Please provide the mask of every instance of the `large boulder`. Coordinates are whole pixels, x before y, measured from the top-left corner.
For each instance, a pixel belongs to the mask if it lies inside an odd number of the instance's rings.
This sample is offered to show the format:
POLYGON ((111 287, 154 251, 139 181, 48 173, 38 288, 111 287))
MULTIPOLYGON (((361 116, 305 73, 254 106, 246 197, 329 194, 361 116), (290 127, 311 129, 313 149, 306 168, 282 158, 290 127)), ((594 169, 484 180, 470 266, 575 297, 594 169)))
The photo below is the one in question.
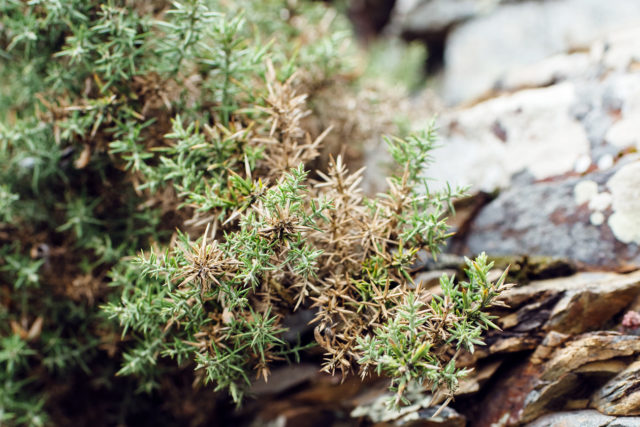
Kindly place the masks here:
POLYGON ((490 12, 467 21, 453 29, 448 37, 445 49, 445 78, 443 92, 446 101, 452 104, 475 99, 494 89, 500 79, 516 67, 533 64, 555 54, 588 48, 591 42, 613 31, 638 24, 640 20, 640 2, 624 0, 560 0, 556 1, 526 1, 501 5, 490 12))
POLYGON ((438 120, 442 142, 441 147, 434 151, 434 162, 428 174, 436 181, 470 186, 475 190, 492 191, 499 188, 507 188, 515 184, 524 184, 570 174, 580 174, 595 169, 603 170, 611 167, 619 154, 640 149, 640 27, 609 35, 595 42, 588 52, 569 53, 549 58, 526 68, 521 67, 504 76, 500 83, 502 88, 492 97, 469 107, 444 112, 438 120))

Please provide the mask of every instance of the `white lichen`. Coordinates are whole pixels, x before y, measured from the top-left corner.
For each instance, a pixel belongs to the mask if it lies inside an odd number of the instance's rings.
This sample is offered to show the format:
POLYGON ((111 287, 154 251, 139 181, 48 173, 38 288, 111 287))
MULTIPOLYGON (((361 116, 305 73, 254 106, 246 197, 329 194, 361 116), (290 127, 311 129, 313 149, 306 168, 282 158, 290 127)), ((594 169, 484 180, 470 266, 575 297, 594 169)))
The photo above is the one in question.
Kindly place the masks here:
POLYGON ((598 211, 594 211, 590 216, 590 221, 592 225, 597 226, 598 226, 604 223, 605 217, 603 213, 598 211))
POLYGON ((614 162, 614 157, 610 154, 604 154, 597 162, 597 166, 600 170, 604 170, 608 169, 613 166, 614 162))
POLYGON ((607 183, 612 195, 612 204, 613 214, 609 217, 608 224, 616 238, 622 242, 627 243, 635 242, 640 245, 640 162, 634 162, 621 168, 607 183))
POLYGON ((589 201, 589 209, 596 211, 603 211, 610 206, 612 201, 612 197, 611 193, 607 192, 602 192, 593 196, 589 201))
POLYGON ((592 161, 590 156, 588 154, 584 154, 577 159, 575 164, 574 169, 575 172, 580 174, 584 173, 588 170, 591 165, 592 161))
POLYGON ((618 121, 609 129, 605 137, 606 141, 614 146, 622 148, 636 145, 636 147, 640 147, 640 111, 627 118, 618 121))
POLYGON ((577 205, 589 202, 592 198, 598 194, 598 185, 596 182, 589 180, 585 180, 578 183, 574 188, 574 198, 577 205))

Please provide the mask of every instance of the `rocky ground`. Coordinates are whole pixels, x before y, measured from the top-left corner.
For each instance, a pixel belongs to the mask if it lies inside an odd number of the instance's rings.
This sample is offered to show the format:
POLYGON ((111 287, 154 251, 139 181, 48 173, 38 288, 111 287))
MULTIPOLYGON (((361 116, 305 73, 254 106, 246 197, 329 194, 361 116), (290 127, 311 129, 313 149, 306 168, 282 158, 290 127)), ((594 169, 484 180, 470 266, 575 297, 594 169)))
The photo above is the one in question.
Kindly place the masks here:
MULTIPOLYGON (((509 309, 496 311, 502 331, 488 333, 486 345, 463 362, 474 370, 449 408, 434 419, 428 396, 401 413, 389 414, 380 410, 380 398, 385 392, 385 380, 371 380, 362 386, 357 378, 345 382, 318 374, 316 365, 304 365, 276 372, 268 390, 257 389, 263 402, 245 412, 254 414, 254 425, 349 425, 360 424, 422 426, 640 426, 640 231, 640 2, 623 0, 490 1, 472 0, 397 0, 385 32, 427 42, 434 62, 441 61, 439 74, 432 80, 445 108, 438 118, 443 147, 436 151, 431 176, 437 181, 470 186, 473 196, 460 202, 454 225, 458 232, 448 248, 450 255, 435 263, 425 261, 417 278, 433 284, 441 274, 459 271, 462 256, 486 251, 494 257, 498 269, 511 264, 511 275, 517 286, 504 295, 509 309)), ((379 17, 367 27, 362 10, 391 2, 370 0, 352 3, 352 18, 366 30, 373 31, 386 20, 379 17)), ((375 189, 376 166, 384 156, 381 150, 369 150, 370 187, 375 189)), ((413 114, 413 127, 421 127, 428 118, 413 114)))

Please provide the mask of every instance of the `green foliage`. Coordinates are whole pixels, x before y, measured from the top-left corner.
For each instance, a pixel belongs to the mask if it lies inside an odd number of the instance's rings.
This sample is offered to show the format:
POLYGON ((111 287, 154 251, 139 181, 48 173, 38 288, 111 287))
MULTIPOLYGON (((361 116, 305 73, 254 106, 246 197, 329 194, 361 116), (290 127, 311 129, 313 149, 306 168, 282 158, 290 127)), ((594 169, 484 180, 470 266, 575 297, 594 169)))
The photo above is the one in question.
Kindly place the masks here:
MULTIPOLYGON (((49 394, 65 381, 91 378, 91 387, 116 388, 124 412, 139 402, 125 376, 137 377, 136 391, 162 393, 161 380, 186 368, 195 370, 196 381, 228 393, 240 404, 255 375, 268 380, 269 366, 298 358, 299 352, 313 343, 290 338, 282 320, 297 309, 317 309, 316 341, 327 354, 326 371, 376 370, 391 375, 401 398, 404 385, 413 380, 453 390, 462 371, 455 369, 455 357, 445 362, 429 351, 438 346, 472 349, 480 343, 480 331, 493 324, 484 312, 502 288, 486 281, 488 267, 483 257, 470 264, 469 283, 443 279, 444 300, 414 292, 410 269, 421 249, 436 254, 447 236, 446 217, 459 190, 431 193, 423 171, 436 138, 432 126, 426 133, 387 140, 400 173, 389 179, 389 191, 370 200, 361 196, 359 171, 349 176, 341 158, 331 161, 327 173, 312 171, 326 132, 313 134, 307 100, 349 67, 344 20, 315 2, 182 0, 169 3, 79 0, 32 1, 0 0, 0 419, 0 423, 37 426, 60 423, 50 399, 74 399, 49 394), (451 301, 457 325, 446 323, 446 342, 430 342, 431 319, 418 316, 427 309, 439 317, 451 301)), ((120 413, 114 423, 124 423, 128 414, 120 413)))
POLYGON ((305 210, 303 181, 307 173, 301 167, 284 176, 280 183, 266 191, 257 200, 253 210, 243 217, 238 230, 226 235, 224 243, 208 242, 209 228, 200 242, 191 242, 188 236, 181 234, 179 244, 169 253, 137 258, 138 271, 130 276, 127 271, 113 276, 124 289, 121 301, 107 305, 105 309, 110 316, 118 318, 125 332, 140 333, 140 343, 124 355, 125 363, 119 374, 137 374, 144 377, 154 371, 158 355, 174 358, 180 363, 195 359, 197 369, 204 371, 204 382, 215 382, 217 389, 228 389, 238 403, 250 381, 247 373, 252 367, 267 375, 267 363, 274 358, 286 356, 296 350, 279 337, 285 330, 277 324, 278 317, 268 305, 260 313, 251 306, 248 295, 256 290, 265 271, 291 270, 304 279, 313 274, 316 257, 320 255, 305 243, 304 231, 311 228, 327 205, 318 202, 309 213, 305 210), (210 329, 216 341, 213 345, 204 340, 204 331, 210 329), (288 247, 285 256, 282 246, 288 247))
POLYGON ((483 253, 474 261, 468 259, 466 272, 469 278, 469 282, 454 283, 454 278, 443 275, 440 281, 443 296, 431 295, 429 303, 419 297, 420 290, 408 292, 397 306, 392 308, 393 312, 388 321, 376 330, 374 335, 358 339, 358 344, 363 353, 360 363, 374 367, 378 374, 388 374, 392 379, 391 389, 397 392, 396 398, 390 403, 397 405, 401 402, 408 403, 403 392, 413 383, 429 385, 433 393, 442 390, 455 391, 461 378, 468 374, 469 370, 456 368, 455 362, 462 349, 473 353, 476 345, 483 345, 481 334, 483 330, 497 327, 483 310, 495 303, 495 299, 505 286, 506 270, 495 284, 487 279, 487 275, 494 263, 487 264, 487 256, 483 253), (450 344, 458 351, 449 358, 434 350, 442 347, 443 343, 450 344))

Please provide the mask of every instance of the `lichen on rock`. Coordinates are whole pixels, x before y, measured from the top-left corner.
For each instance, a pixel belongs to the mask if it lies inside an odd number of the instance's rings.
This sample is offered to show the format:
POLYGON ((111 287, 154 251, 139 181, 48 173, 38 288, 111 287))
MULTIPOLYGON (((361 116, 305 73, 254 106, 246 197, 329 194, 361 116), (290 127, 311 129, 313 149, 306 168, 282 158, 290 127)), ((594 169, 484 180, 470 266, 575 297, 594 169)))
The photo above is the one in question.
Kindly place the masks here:
POLYGON ((574 188, 574 197, 576 204, 580 205, 584 203, 590 202, 598 193, 598 185, 595 181, 589 180, 583 180, 576 184, 574 188))
POLYGON ((623 167, 607 182, 607 186, 611 190, 613 214, 608 218, 608 224, 616 238, 622 242, 640 244, 640 162, 634 162, 623 167))

